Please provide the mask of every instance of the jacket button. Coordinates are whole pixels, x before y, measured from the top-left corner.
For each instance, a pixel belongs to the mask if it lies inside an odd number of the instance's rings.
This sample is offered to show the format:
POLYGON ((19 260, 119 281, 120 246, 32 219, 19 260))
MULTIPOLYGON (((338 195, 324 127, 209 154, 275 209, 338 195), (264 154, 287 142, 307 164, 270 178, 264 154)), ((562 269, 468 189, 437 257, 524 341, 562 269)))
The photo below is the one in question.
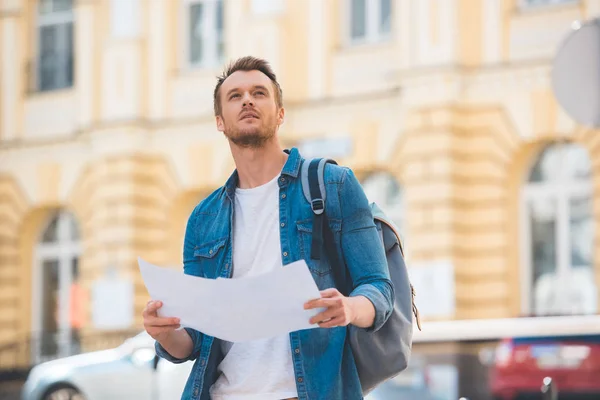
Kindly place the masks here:
POLYGON ((300 383, 304 382, 303 381, 303 378, 301 377, 300 377, 296 380, 300 383))
POLYGON ((284 252, 283 255, 285 257, 287 257, 288 253, 286 252, 284 252))
POLYGON ((285 225, 285 223, 281 223, 281 227, 284 227, 285 225))
POLYGON ((300 349, 296 348, 298 349, 295 349, 295 353, 298 354, 300 353, 300 349))
POLYGON ((213 252, 213 250, 211 250, 210 249, 209 254, 212 254, 213 252))
POLYGON ((280 180, 281 182, 285 182, 285 178, 281 177, 280 180))
POLYGON ((283 199, 287 198, 286 197, 286 194, 284 194, 280 197, 283 199))

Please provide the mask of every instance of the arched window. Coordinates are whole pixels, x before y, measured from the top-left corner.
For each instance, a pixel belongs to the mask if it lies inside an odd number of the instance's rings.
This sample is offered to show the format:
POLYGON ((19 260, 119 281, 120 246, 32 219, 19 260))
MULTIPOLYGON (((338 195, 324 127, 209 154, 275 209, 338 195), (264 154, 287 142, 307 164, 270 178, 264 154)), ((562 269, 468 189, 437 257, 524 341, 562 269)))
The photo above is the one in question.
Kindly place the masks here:
POLYGON ((597 312, 597 288, 595 282, 593 262, 594 227, 592 209, 592 195, 591 162, 586 150, 577 144, 552 144, 543 150, 530 172, 524 191, 524 254, 523 295, 525 312, 537 315, 552 315, 591 314, 597 312))
POLYGON ((35 251, 35 262, 33 274, 33 330, 35 335, 33 356, 39 361, 50 359, 71 354, 78 351, 78 330, 82 323, 82 316, 80 311, 81 299, 77 298, 81 292, 78 282, 79 274, 79 258, 81 253, 80 236, 77 223, 73 215, 65 211, 59 211, 52 216, 43 230, 35 251))
POLYGON ((362 186, 369 201, 377 203, 387 216, 392 219, 400 231, 400 235, 404 233, 404 201, 403 190, 401 186, 394 176, 386 172, 375 172, 366 176, 362 181, 362 186))

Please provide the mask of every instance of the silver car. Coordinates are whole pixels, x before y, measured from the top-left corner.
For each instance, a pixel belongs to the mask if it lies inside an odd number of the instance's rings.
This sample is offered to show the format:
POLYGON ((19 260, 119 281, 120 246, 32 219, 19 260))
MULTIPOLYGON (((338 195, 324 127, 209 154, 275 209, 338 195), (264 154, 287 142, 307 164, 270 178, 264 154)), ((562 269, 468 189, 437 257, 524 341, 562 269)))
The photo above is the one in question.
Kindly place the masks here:
POLYGON ((22 390, 22 400, 117 400, 121 399, 170 400, 180 398, 193 363, 174 364, 155 357, 154 341, 145 331, 127 340, 117 348, 102 351, 85 353, 39 364, 31 370, 22 390))

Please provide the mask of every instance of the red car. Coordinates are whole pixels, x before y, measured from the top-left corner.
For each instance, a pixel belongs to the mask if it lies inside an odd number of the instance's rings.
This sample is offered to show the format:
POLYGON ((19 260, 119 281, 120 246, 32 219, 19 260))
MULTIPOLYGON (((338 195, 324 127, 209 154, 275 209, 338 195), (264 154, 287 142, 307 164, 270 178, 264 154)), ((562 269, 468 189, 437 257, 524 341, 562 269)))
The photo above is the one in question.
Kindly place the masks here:
POLYGON ((496 349, 494 360, 490 373, 490 387, 495 400, 541 399, 541 388, 544 377, 551 377, 557 386, 560 399, 600 399, 600 335, 582 335, 580 336, 568 336, 525 338, 516 338, 503 340, 496 349))

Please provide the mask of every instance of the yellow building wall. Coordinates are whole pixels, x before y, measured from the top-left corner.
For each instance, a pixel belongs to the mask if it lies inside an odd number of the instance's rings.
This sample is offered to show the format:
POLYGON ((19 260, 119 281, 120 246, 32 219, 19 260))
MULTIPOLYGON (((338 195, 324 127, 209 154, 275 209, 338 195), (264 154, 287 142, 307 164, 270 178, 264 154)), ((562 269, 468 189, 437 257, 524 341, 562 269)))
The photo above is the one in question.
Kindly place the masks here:
MULTIPOLYGON (((571 21, 599 14, 600 8, 591 0, 536 11, 520 12, 516 0, 440 0, 395 1, 391 40, 370 45, 349 46, 343 33, 345 0, 317 1, 287 0, 282 15, 251 16, 250 1, 239 1, 240 7, 226 7, 227 59, 247 54, 269 58, 283 84, 287 113, 281 136, 287 146, 311 137, 351 137, 353 153, 338 161, 355 169, 360 177, 375 169, 385 169, 401 181, 407 197, 407 235, 412 262, 450 260, 455 267, 456 307, 454 318, 510 317, 521 314, 521 250, 519 196, 526 170, 544 143, 559 138, 577 141, 588 148, 594 169, 594 218, 600 227, 600 133, 578 128, 561 110, 553 98, 548 77, 550 58, 571 21), (323 24, 312 32, 308 21, 314 16, 323 24)), ((76 215, 82 234, 81 280, 87 289, 114 264, 121 275, 135 280, 135 328, 141 328, 141 311, 148 297, 136 267, 138 255, 160 265, 180 268, 184 227, 192 208, 226 179, 234 168, 225 139, 213 128, 212 91, 220 66, 197 70, 186 67, 179 48, 183 38, 181 4, 176 1, 141 1, 141 34, 125 41, 110 36, 110 2, 104 0, 76 1, 76 81, 73 88, 51 93, 30 93, 27 88, 31 72, 24 68, 35 57, 35 38, 33 1, 0 2, 0 307, 0 343, 28 333, 31 327, 32 254, 40 233, 51 214, 62 208, 76 215)), ((600 288, 600 234, 595 237, 596 280, 600 288)), ((418 295, 427 296, 426 287, 418 295)))
POLYGON ((134 308, 135 326, 141 326, 141 312, 149 297, 139 273, 137 258, 139 256, 150 262, 162 265, 167 263, 169 248, 164 244, 169 243, 169 218, 168 211, 173 197, 177 194, 175 181, 162 157, 143 154, 126 155, 106 157, 91 164, 82 175, 73 193, 73 204, 80 212, 84 252, 81 261, 81 277, 84 284, 89 290, 94 281, 103 277, 107 269, 114 267, 119 277, 134 281, 135 295, 134 308))
MULTIPOLYGON (((508 168, 518 138, 502 124, 501 110, 490 108, 475 108, 448 106, 419 110, 410 116, 411 124, 399 144, 395 166, 401 170, 406 194, 407 235, 410 239, 411 262, 450 260, 454 266, 456 301, 455 318, 488 318, 513 316, 509 307, 509 298, 514 292, 507 281, 508 265, 506 258, 509 237, 507 208, 509 197, 507 192, 508 168)), ((421 295, 426 295, 427 288, 420 288, 421 295)))
POLYGON ((19 187, 10 176, 0 175, 0 310, 0 344, 15 335, 23 328, 20 318, 19 306, 23 298, 20 287, 29 278, 21 272, 19 266, 21 259, 19 252, 21 218, 25 214, 28 202, 19 187))

